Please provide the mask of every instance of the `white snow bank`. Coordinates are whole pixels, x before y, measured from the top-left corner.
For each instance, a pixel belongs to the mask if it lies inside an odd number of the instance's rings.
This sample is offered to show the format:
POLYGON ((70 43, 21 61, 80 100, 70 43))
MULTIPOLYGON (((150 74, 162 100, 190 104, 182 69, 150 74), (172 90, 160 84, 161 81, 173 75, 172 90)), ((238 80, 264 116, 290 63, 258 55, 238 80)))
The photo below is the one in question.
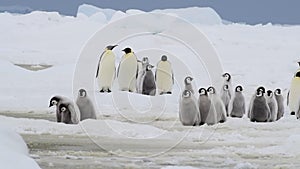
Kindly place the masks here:
MULTIPOLYGON (((173 9, 155 10, 151 12, 155 12, 167 14, 180 17, 188 21, 193 23, 197 23, 207 25, 211 25, 222 24, 222 20, 221 18, 214 9, 207 7, 202 8, 196 7, 191 7, 189 8, 173 9)), ((97 21, 103 23, 108 22, 115 19, 125 15, 128 15, 141 14, 146 12, 140 10, 134 9, 130 9, 126 11, 126 13, 121 12, 110 9, 103 9, 96 7, 92 5, 82 4, 84 5, 80 5, 78 9, 77 16, 79 16, 83 14, 89 17, 92 17, 96 15, 102 15, 106 17, 106 20, 100 19, 97 21)))
POLYGON ((32 159, 29 156, 28 150, 26 144, 20 135, 9 129, 8 129, 1 124, 0 131, 0 160, 1 168, 10 169, 22 169, 27 168, 34 169, 38 169, 40 168, 36 162, 32 159))

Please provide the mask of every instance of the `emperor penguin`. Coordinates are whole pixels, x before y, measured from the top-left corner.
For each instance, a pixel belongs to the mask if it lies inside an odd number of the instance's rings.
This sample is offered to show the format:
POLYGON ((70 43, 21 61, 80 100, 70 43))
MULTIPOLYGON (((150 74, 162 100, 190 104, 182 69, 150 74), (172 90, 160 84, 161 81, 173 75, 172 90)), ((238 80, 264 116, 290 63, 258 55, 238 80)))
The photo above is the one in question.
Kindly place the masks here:
POLYGON ((94 106, 92 102, 89 98, 85 89, 80 89, 78 93, 78 94, 77 98, 76 103, 80 111, 80 121, 87 119, 96 119, 96 115, 94 106))
MULTIPOLYGON (((299 68, 296 73, 295 73, 293 78, 291 82, 290 89, 288 96, 287 103, 288 101, 288 106, 290 110, 291 114, 292 115, 299 114, 299 115, 297 115, 297 118, 300 117, 300 112, 299 110, 300 106, 300 68, 299 68)), ((300 62, 298 62, 299 66, 300 66, 300 62)))
POLYGON ((277 120, 278 111, 278 107, 277 102, 274 96, 273 91, 269 90, 268 89, 266 98, 270 111, 269 122, 273 122, 277 120))
POLYGON ((61 116, 60 111, 58 107, 61 102, 69 101, 69 99, 63 96, 61 96, 55 95, 57 96, 53 96, 50 100, 50 102, 49 107, 56 106, 56 114, 57 122, 62 122, 61 120, 61 116))
POLYGON ((201 121, 201 117, 199 112, 199 108, 195 97, 192 93, 192 92, 188 90, 184 90, 180 98, 179 105, 179 118, 181 122, 184 126, 194 126, 199 125, 201 121))
MULTIPOLYGON (((230 99, 233 94, 232 80, 232 76, 228 73, 224 73, 222 76, 224 79, 223 86, 226 85, 228 85, 228 90, 230 94, 230 99)), ((223 91, 223 87, 221 90, 221 94, 223 91)))
POLYGON ((142 94, 142 90, 143 80, 146 73, 146 67, 149 63, 149 61, 148 57, 143 57, 142 61, 138 60, 138 73, 136 83, 136 92, 142 94))
POLYGON ((147 95, 154 96, 156 93, 156 86, 153 73, 152 70, 153 66, 149 64, 146 67, 146 72, 143 79, 142 94, 147 95))
POLYGON ((268 121, 270 114, 270 109, 268 105, 267 101, 264 95, 265 93, 265 89, 263 88, 259 88, 256 90, 256 94, 252 101, 251 105, 250 103, 250 109, 249 107, 250 113, 250 121, 253 122, 268 122, 268 121))
POLYGON ((278 120, 282 117, 283 117, 285 109, 284 104, 284 97, 282 95, 281 88, 280 90, 279 88, 274 91, 276 101, 277 101, 278 108, 277 119, 278 120))
POLYGON ((109 45, 111 46, 107 46, 104 51, 101 55, 99 60, 96 76, 98 83, 100 92, 111 92, 113 81, 115 77, 115 55, 112 50, 119 45, 109 45))
POLYGON ((192 92, 192 94, 194 94, 194 90, 192 84, 191 84, 193 80, 193 78, 189 76, 188 76, 184 79, 185 89, 186 90, 188 90, 192 92))
POLYGON ((168 60, 166 55, 163 55, 157 65, 156 73, 155 74, 155 78, 157 86, 158 91, 160 95, 165 94, 172 94, 172 88, 174 84, 174 76, 171 63, 168 60))
POLYGON ((228 106, 231 99, 231 94, 229 90, 229 86, 230 85, 226 84, 223 86, 223 90, 221 90, 221 98, 224 104, 226 111, 226 115, 229 116, 228 110, 228 106))
POLYGON ((233 96, 230 101, 228 108, 228 113, 229 113, 231 117, 242 118, 246 111, 246 107, 245 100, 244 96, 242 92, 243 92, 243 87, 239 85, 235 88, 235 92, 233 96))
POLYGON ((79 122, 80 111, 76 105, 71 101, 64 101, 60 103, 58 108, 61 115, 61 121, 66 124, 78 124, 79 122))
POLYGON ((135 91, 136 81, 138 70, 138 66, 137 59, 136 55, 132 52, 131 48, 126 48, 121 51, 124 51, 125 53, 123 56, 119 65, 117 75, 118 79, 119 87, 121 91, 126 91, 133 92, 135 91))
POLYGON ((210 111, 215 111, 217 115, 217 122, 223 123, 225 122, 227 118, 226 117, 226 110, 224 105, 221 99, 216 92, 215 88, 211 86, 207 90, 209 94, 209 97, 211 101, 211 106, 209 107, 211 107, 210 111))
MULTIPOLYGON (((200 125, 201 125, 205 124, 208 116, 211 104, 211 101, 208 96, 207 90, 204 88, 200 88, 198 92, 199 92, 199 96, 198 100, 200 116, 201 117, 201 121, 200 125)), ((215 120, 213 120, 214 125, 215 124, 217 120, 215 115, 215 120)))

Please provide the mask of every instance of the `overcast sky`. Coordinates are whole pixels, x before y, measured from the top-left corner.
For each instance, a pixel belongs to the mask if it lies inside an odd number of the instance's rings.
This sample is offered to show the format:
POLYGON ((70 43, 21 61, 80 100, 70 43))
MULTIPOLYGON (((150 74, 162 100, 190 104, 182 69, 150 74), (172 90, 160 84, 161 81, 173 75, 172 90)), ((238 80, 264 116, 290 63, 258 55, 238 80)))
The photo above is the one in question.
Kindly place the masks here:
POLYGON ((90 4, 103 8, 110 8, 125 11, 128 9, 140 9, 146 11, 150 11, 154 9, 175 8, 179 8, 196 6, 201 7, 213 7, 223 19, 235 22, 242 22, 250 24, 267 23, 269 22, 277 24, 300 24, 300 0, 0 0, 0 7, 15 6, 24 6, 29 7, 34 10, 57 11, 65 15, 76 15, 78 6, 83 3, 90 4))

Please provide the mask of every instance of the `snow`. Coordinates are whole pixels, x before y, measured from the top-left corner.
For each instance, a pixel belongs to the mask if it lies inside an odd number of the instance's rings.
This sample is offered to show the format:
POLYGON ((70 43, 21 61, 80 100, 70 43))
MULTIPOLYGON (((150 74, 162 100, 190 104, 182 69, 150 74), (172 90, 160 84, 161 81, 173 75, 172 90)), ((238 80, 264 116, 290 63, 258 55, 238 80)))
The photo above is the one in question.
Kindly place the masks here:
MULTIPOLYGON (((274 158, 292 158, 300 155, 300 150, 298 145, 300 138, 299 132, 300 128, 299 121, 292 116, 288 115, 288 108, 283 119, 273 123, 262 124, 252 123, 245 117, 241 119, 235 119, 229 118, 226 123, 214 126, 188 127, 182 126, 178 120, 178 101, 183 82, 183 77, 195 70, 199 71, 193 84, 197 89, 201 86, 207 87, 210 83, 204 66, 191 59, 193 54, 177 42, 164 37, 153 36, 147 35, 130 37, 121 41, 114 50, 118 62, 122 55, 121 49, 127 46, 131 46, 139 58, 143 56, 150 56, 150 62, 155 65, 162 54, 167 54, 172 62, 176 81, 172 95, 166 96, 147 97, 133 93, 119 92, 116 81, 111 94, 99 94, 93 88, 87 91, 95 93, 98 120, 86 120, 77 125, 67 125, 53 122, 48 119, 17 118, 0 116, 1 126, 7 126, 0 130, 0 149, 7 153, 0 153, 0 164, 6 164, 13 157, 22 159, 19 164, 25 166, 38 167, 34 161, 29 158, 27 147, 22 138, 10 130, 23 134, 34 134, 67 135, 101 137, 117 139, 150 140, 155 144, 158 139, 166 141, 169 146, 184 140, 183 145, 198 144, 200 149, 187 149, 182 158, 169 159, 172 166, 166 166, 162 168, 198 168, 188 163, 181 165, 187 158, 195 156, 203 161, 216 160, 232 168, 261 168, 265 166, 256 159, 263 156, 274 158), (246 156, 248 160, 241 158, 246 156), (145 49, 150 46, 154 48, 145 49)), ((0 28, 0 68, 1 85, 0 90, 0 111, 40 113, 45 116, 55 117, 55 110, 48 107, 50 97, 57 94, 71 97, 76 94, 73 90, 73 77, 77 61, 83 47, 98 30, 125 17, 145 12, 132 9, 124 12, 107 9, 102 9, 87 5, 81 5, 76 17, 61 16, 56 12, 41 12, 37 11, 24 15, 14 15, 7 13, 0 13, 0 22, 4 24, 0 28), (43 70, 31 71, 14 64, 51 65, 52 67, 43 70)), ((233 86, 241 83, 244 87, 247 104, 255 88, 260 85, 264 85, 269 89, 282 88, 286 96, 291 78, 296 70, 300 51, 299 45, 300 33, 300 26, 260 25, 251 26, 242 24, 221 24, 221 19, 211 8, 190 8, 186 9, 157 10, 152 12, 163 12, 186 19, 200 29, 210 41, 220 57, 223 70, 232 74, 233 78, 233 86)), ((190 35, 189 43, 197 44, 197 38, 190 35)), ((296 167, 292 165, 278 164, 274 167, 296 167)), ((163 30, 158 30, 153 26, 148 31, 156 33, 163 30)), ((155 21, 143 22, 151 24, 155 25, 155 21)), ((91 64, 88 71, 94 72, 91 64)), ((270 160, 269 164, 275 162, 270 160)), ((9 166, 5 168, 15 168, 9 166)))
POLYGON ((0 131, 0 149, 1 153, 0 154, 0 160, 1 168, 12 169, 21 169, 25 167, 25 168, 38 169, 40 168, 34 160, 30 158, 27 147, 26 143, 24 141, 21 136, 14 131, 10 129, 7 128, 7 126, 3 126, 3 124, 1 124, 0 131))

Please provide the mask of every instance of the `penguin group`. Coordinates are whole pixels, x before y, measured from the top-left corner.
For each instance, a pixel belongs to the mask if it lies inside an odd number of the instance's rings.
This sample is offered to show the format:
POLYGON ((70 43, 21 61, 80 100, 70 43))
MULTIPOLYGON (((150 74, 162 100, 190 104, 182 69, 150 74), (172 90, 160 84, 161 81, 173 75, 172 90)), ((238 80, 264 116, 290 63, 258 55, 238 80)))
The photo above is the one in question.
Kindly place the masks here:
MULTIPOLYGON (((233 91, 232 84, 232 79, 230 73, 225 73, 221 76, 225 79, 221 88, 220 95, 216 91, 215 87, 211 86, 206 89, 202 87, 198 90, 199 95, 197 101, 192 84, 193 77, 187 76, 184 80, 184 90, 180 96, 179 105, 179 119, 184 126, 194 126, 207 124, 208 125, 213 125, 226 122, 228 117, 235 118, 242 118, 246 113, 246 104, 242 85, 237 85, 233 91)), ((252 97, 248 109, 248 117, 251 122, 274 122, 283 117, 285 109, 284 104, 284 100, 281 89, 278 88, 273 91, 271 90, 266 90, 263 86, 259 86, 252 97)), ((299 112, 299 104, 297 110, 299 112)))
POLYGON ((105 49, 101 55, 99 61, 96 73, 96 76, 100 93, 104 93, 105 92, 110 93, 112 90, 112 85, 116 77, 119 85, 119 90, 122 91, 135 92, 140 94, 154 96, 157 94, 161 95, 166 94, 172 94, 172 89, 174 82, 174 77, 171 63, 168 59, 166 55, 161 56, 161 60, 157 64, 156 70, 154 75, 153 71, 154 66, 150 64, 148 57, 144 57, 139 61, 136 55, 131 48, 126 48, 122 50, 124 53, 118 67, 116 71, 115 63, 116 57, 112 50, 119 45, 108 45, 105 49))
POLYGON ((96 115, 93 103, 92 102, 88 96, 87 92, 85 89, 81 89, 78 91, 78 95, 75 103, 70 99, 66 97, 57 95, 52 97, 51 96, 49 107, 56 106, 56 119, 58 123, 63 122, 61 123, 70 124, 78 124, 80 120, 81 121, 85 120, 86 119, 96 119, 96 115))

